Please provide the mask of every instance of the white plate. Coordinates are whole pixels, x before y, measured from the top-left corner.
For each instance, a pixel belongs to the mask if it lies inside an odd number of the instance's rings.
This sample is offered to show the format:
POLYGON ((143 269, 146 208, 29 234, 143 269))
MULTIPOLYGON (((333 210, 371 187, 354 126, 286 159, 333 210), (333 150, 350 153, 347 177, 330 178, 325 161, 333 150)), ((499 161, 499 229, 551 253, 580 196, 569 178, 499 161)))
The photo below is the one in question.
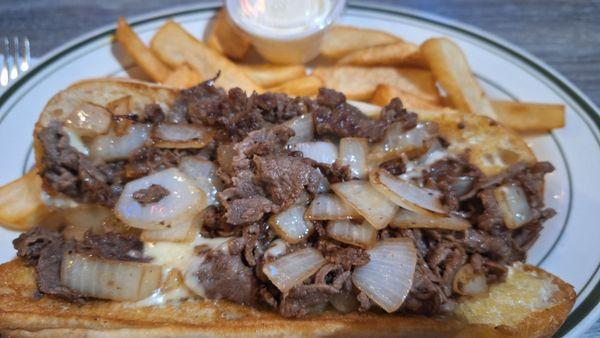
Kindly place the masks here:
MULTIPOLYGON (((567 106, 567 126, 550 134, 528 137, 527 141, 541 160, 552 161, 557 171, 547 176, 546 199, 548 205, 556 209, 559 214, 546 223, 539 239, 530 251, 528 261, 556 274, 574 286, 578 295, 575 307, 559 334, 579 335, 594 322, 600 312, 598 301, 600 297, 599 271, 600 251, 600 227, 595 223, 598 217, 600 182, 594 175, 600 171, 600 120, 597 107, 569 82, 542 62, 518 48, 474 28, 422 13, 397 8, 351 5, 341 19, 341 23, 385 30, 417 43, 433 36, 450 36, 465 52, 474 70, 491 97, 538 102, 561 103, 567 106)), ((48 56, 0 97, 0 153, 2 157, 0 183, 5 183, 20 176, 33 164, 31 132, 39 113, 53 94, 79 79, 104 76, 124 76, 138 71, 118 46, 112 43, 113 26, 94 32, 63 47, 48 56)), ((136 18, 130 21, 144 40, 148 41, 158 27, 171 18, 182 24, 194 35, 200 36, 218 4, 173 9, 136 18)), ((0 263, 14 258, 11 241, 18 234, 0 228, 0 263)))

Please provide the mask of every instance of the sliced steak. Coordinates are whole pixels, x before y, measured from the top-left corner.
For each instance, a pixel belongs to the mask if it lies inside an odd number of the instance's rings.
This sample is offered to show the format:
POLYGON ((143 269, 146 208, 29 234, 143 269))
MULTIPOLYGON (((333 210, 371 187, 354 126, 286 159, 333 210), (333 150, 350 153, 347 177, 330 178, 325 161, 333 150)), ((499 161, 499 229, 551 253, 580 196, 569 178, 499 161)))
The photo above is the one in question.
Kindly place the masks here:
POLYGON ((157 203, 170 194, 170 192, 162 186, 157 184, 151 184, 148 188, 139 190, 133 193, 133 199, 143 206, 153 203, 157 203))
POLYGON ((286 294, 284 294, 280 305, 279 306, 279 313, 286 317, 301 317, 306 315, 313 310, 328 303, 331 295, 337 294, 339 290, 329 285, 323 284, 315 284, 305 285, 301 284, 294 287, 286 294))

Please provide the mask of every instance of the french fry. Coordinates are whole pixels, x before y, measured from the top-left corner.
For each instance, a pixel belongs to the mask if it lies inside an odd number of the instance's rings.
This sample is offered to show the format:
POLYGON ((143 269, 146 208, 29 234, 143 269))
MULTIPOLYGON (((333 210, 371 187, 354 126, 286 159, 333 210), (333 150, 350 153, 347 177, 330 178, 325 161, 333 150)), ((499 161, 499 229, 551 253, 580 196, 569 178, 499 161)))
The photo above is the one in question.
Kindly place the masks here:
POLYGON ((5 185, 0 188, 0 225, 10 229, 26 231, 36 226, 49 211, 41 199, 42 187, 42 180, 36 173, 34 169, 28 173, 20 178, 5 185))
POLYGON ((199 74, 197 73, 186 64, 181 64, 173 71, 169 74, 163 83, 165 85, 177 88, 182 88, 182 89, 191 87, 201 82, 202 80, 199 74))
POLYGON ((437 102, 441 99, 437 90, 433 76, 431 72, 427 70, 412 68, 378 67, 342 66, 334 66, 332 67, 318 67, 314 70, 313 74, 320 77, 323 80, 325 87, 331 88, 343 92, 348 98, 358 100, 370 100, 378 84, 385 84, 402 89, 402 90, 430 101, 437 102))
POLYGON ((116 39, 126 51, 134 60, 137 65, 153 80, 157 82, 163 82, 167 77, 169 75, 170 69, 157 58, 148 47, 144 44, 127 23, 123 17, 119 17, 116 33, 116 39))
POLYGON ((304 77, 292 80, 284 83, 278 86, 267 89, 267 91, 281 93, 283 93, 294 96, 308 96, 317 95, 319 88, 323 87, 323 81, 318 77, 313 75, 309 75, 304 77))
POLYGON ((257 84, 264 87, 272 87, 288 81, 306 76, 306 68, 302 65, 283 65, 261 64, 259 65, 240 65, 240 68, 257 84))
POLYGON ((251 48, 251 42, 244 36, 231 24, 226 16, 226 12, 222 9, 217 14, 208 34, 206 39, 207 45, 220 53, 225 55, 235 60, 239 60, 243 58, 251 48))
MULTIPOLYGON (((491 103, 497 116, 496 119, 499 123, 516 131, 525 132, 541 132, 563 127, 565 124, 565 106, 558 104, 547 104, 509 101, 496 101, 492 100, 491 103)), ((453 109, 436 104, 391 86, 385 85, 378 85, 370 102, 379 106, 385 106, 394 98, 399 97, 406 108, 415 110, 438 111, 442 112, 455 113, 453 109)))
POLYGON ((193 70, 199 74, 202 79, 208 79, 213 77, 220 71, 220 76, 217 81, 217 85, 227 88, 239 87, 248 92, 256 91, 261 92, 262 88, 256 84, 234 63, 216 51, 210 48, 187 32, 178 24, 172 21, 168 21, 159 30, 153 38, 151 42, 151 49, 162 61, 174 68, 186 62, 193 70))
POLYGON ((321 55, 331 58, 339 58, 352 51, 379 45, 387 44, 402 41, 402 39, 392 34, 377 30, 347 26, 337 25, 331 28, 325 35, 321 47, 321 55))
POLYGON ((405 108, 412 109, 422 109, 429 110, 444 109, 444 107, 436 102, 427 100, 397 88, 387 85, 378 85, 370 101, 370 103, 380 106, 385 106, 394 98, 400 98, 405 108))
POLYGON ((397 42, 392 44, 380 45, 354 51, 349 53, 338 60, 337 64, 344 65, 373 66, 409 66, 426 68, 427 64, 421 54, 417 45, 405 42, 397 42))
POLYGON ((450 40, 446 38, 434 38, 426 41, 421 45, 420 49, 436 79, 447 93, 453 107, 464 112, 484 115, 493 118, 497 118, 491 103, 478 83, 473 74, 464 55, 458 46, 450 40))
POLYGON ((565 109, 564 105, 558 104, 549 104, 503 101, 491 101, 497 116, 497 121, 501 124, 517 131, 526 132, 538 132, 549 131, 553 129, 564 127, 565 123, 565 109))

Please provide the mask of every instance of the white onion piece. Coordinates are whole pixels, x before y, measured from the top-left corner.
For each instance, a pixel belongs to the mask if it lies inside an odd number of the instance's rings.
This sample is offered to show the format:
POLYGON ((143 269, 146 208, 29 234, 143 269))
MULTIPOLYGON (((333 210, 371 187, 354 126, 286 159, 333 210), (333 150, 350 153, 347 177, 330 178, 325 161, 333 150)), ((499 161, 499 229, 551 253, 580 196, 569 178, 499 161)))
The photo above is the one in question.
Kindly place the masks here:
POLYGON ((305 248, 284 256, 270 263, 264 265, 262 271, 281 292, 285 293, 311 276, 319 270, 326 262, 323 256, 317 249, 311 248, 305 248))
POLYGON ((319 180, 316 189, 316 193, 321 194, 319 193, 324 193, 330 191, 330 185, 328 179, 324 176, 319 168, 314 168, 313 170, 318 172, 319 178, 319 180))
POLYGON ((363 181, 348 181, 331 185, 332 190, 344 201, 357 211, 362 216, 376 229, 381 229, 387 226, 397 211, 398 207, 392 203, 383 195, 374 188, 369 182, 363 181))
POLYGON ((377 230, 367 223, 366 222, 359 224, 354 223, 350 221, 330 221, 327 226, 327 234, 334 239, 341 242, 365 248, 371 247, 377 239, 377 230))
POLYGON ((394 176, 383 170, 376 170, 370 174, 371 182, 379 191, 396 204, 404 208, 421 214, 430 215, 436 215, 432 213, 448 214, 441 202, 441 193, 438 191, 419 187, 400 178, 394 176))
POLYGON ((398 228, 422 228, 443 229, 461 231, 470 227, 470 223, 464 219, 453 217, 436 216, 420 214, 406 209, 400 209, 391 221, 389 225, 398 228))
POLYGON ((319 163, 332 164, 335 162, 338 156, 338 150, 336 145, 330 142, 320 141, 314 142, 301 142, 291 145, 290 150, 302 152, 304 157, 309 158, 319 163))
POLYGON ((339 162, 342 165, 348 165, 349 167, 352 178, 365 179, 368 173, 367 159, 368 149, 368 142, 366 138, 359 138, 349 137, 340 139, 339 162))
POLYGON ((374 302, 389 313, 396 311, 402 304, 407 296, 411 288, 417 259, 415 247, 411 239, 403 238, 394 238, 385 240, 377 243, 373 248, 367 250, 370 260, 366 265, 359 267, 353 272, 352 279, 355 286, 369 297, 374 302))
POLYGON ((380 116, 382 108, 379 106, 364 102, 360 101, 348 100, 347 103, 357 108, 365 115, 371 118, 377 118, 380 116))
POLYGON ((360 218, 361 216, 350 206, 337 196, 334 194, 324 193, 316 195, 316 196, 311 203, 305 215, 306 218, 310 220, 343 220, 360 218))
POLYGON ((314 140, 314 128, 312 118, 312 114, 309 113, 296 117, 289 121, 284 124, 293 130, 296 134, 287 141, 288 145, 290 145, 301 142, 306 142, 314 140))
POLYGON ((265 259, 275 259, 286 254, 288 250, 288 246, 287 242, 281 239, 276 239, 272 242, 271 242, 267 250, 265 251, 264 256, 265 259))
POLYGON ((69 115, 65 121, 66 126, 74 131, 81 136, 93 136, 106 133, 109 130, 112 118, 110 112, 104 107, 89 102, 85 102, 80 105, 69 115))
POLYGON ((499 205, 506 226, 510 229, 515 229, 529 222, 533 219, 533 213, 530 207, 525 194, 522 188, 514 184, 509 184, 498 187, 494 190, 493 194, 499 205))
POLYGON ((162 123, 157 126, 154 131, 153 137, 155 141, 155 146, 161 148, 202 148, 212 140, 214 133, 208 129, 193 125, 179 124, 170 124, 162 123))
POLYGON ((314 227, 311 221, 305 220, 304 215, 306 211, 306 207, 302 205, 295 205, 277 214, 271 216, 268 221, 278 235, 289 243, 297 243, 308 237, 314 229, 314 227))
POLYGON ((118 218, 128 225, 133 227, 152 230, 165 229, 176 226, 189 220, 202 211, 206 206, 206 195, 195 187, 194 182, 178 169, 171 168, 127 183, 115 207, 115 212, 118 218), (142 205, 133 198, 133 194, 141 189, 146 189, 153 184, 160 185, 170 193, 158 202, 142 205))
POLYGON ((196 227, 194 221, 191 219, 178 224, 173 225, 169 228, 165 229, 149 230, 144 230, 141 232, 140 239, 145 242, 167 241, 170 242, 182 242, 189 241, 193 239, 193 231, 196 227))
POLYGON ((457 293, 463 295, 474 295, 486 293, 488 289, 487 281, 485 275, 482 273, 476 273, 473 268, 471 264, 466 264, 459 269, 455 275, 453 282, 453 290, 457 293))
POLYGON ((147 297, 161 285, 162 270, 161 266, 151 264, 100 259, 80 254, 66 254, 62 260, 61 269, 61 283, 71 289, 85 296, 120 301, 136 301, 147 297))
POLYGON ((84 238, 85 233, 89 231, 96 234, 104 232, 104 224, 107 219, 112 216, 112 211, 107 208, 95 205, 79 205, 77 207, 63 210, 64 220, 66 226, 63 231, 64 238, 71 238, 80 240, 84 238))
POLYGON ((179 165, 179 169, 195 182, 197 187, 206 193, 207 199, 207 205, 215 205, 219 204, 216 194, 221 191, 223 187, 223 182, 216 173, 217 167, 210 161, 195 157, 188 156, 182 159, 179 165))
POLYGON ((427 122, 417 124, 417 126, 407 131, 402 131, 403 127, 401 123, 393 123, 387 130, 382 141, 372 146, 368 157, 370 161, 381 162, 395 157, 401 153, 423 149, 426 145, 426 141, 432 138, 433 135, 429 132, 430 126, 427 122))
POLYGON ((90 148, 90 154, 93 159, 97 159, 105 161, 124 159, 128 158, 135 150, 143 146, 149 138, 150 130, 150 126, 143 124, 134 124, 129 126, 125 135, 121 136, 115 135, 112 131, 108 134, 96 137, 92 142, 90 148))

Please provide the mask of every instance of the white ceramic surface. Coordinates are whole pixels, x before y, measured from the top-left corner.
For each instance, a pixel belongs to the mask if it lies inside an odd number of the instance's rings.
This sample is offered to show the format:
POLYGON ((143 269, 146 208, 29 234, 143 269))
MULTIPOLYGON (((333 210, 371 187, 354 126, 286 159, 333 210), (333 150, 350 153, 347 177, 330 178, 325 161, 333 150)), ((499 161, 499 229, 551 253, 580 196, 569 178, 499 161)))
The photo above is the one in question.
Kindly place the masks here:
MULTIPOLYGON (((540 61, 518 48, 471 27, 422 13, 396 8, 354 6, 349 7, 339 21, 344 24, 381 29, 400 35, 406 40, 418 43, 432 36, 450 36, 464 50, 475 72, 491 97, 536 102, 561 103, 567 106, 567 126, 550 134, 526 137, 528 142, 540 160, 548 160, 555 165, 557 171, 547 176, 546 203, 557 210, 557 216, 548 221, 539 239, 530 251, 528 261, 556 274, 573 285, 577 291, 578 299, 573 311, 559 335, 577 336, 593 323, 600 313, 598 302, 600 298, 600 246, 596 244, 600 236, 600 228, 596 224, 600 198, 596 194, 600 189, 600 180, 593 178, 600 170, 600 134, 598 108, 568 81, 540 61)), ((37 67, 0 96, 0 151, 2 162, 0 169, 0 185, 20 176, 33 165, 31 132, 39 113, 53 94, 78 80, 91 77, 136 75, 140 72, 118 46, 112 43, 112 26, 96 31, 56 50, 39 62, 37 67)), ((212 16, 216 5, 179 8, 129 19, 140 35, 146 42, 166 19, 171 18, 179 22, 194 35, 202 36, 204 28, 212 16)), ((18 233, 0 228, 0 263, 15 257, 11 242, 18 233)))

